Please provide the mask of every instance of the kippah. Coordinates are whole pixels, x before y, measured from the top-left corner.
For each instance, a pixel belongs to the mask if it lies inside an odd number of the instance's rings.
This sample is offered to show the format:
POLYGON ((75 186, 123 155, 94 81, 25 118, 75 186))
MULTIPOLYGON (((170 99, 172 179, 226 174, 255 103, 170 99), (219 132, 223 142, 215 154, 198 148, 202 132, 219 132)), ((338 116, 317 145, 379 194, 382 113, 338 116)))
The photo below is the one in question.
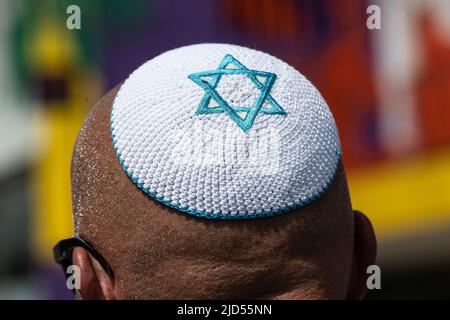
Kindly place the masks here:
POLYGON ((135 70, 121 86, 113 103, 110 120, 113 146, 123 169, 133 182, 150 197, 168 206, 192 215, 212 219, 241 219, 265 217, 287 212, 307 204, 321 196, 332 182, 340 157, 340 145, 336 126, 328 106, 318 91, 303 75, 283 61, 266 53, 239 46, 226 44, 197 44, 168 51, 148 61, 135 70))

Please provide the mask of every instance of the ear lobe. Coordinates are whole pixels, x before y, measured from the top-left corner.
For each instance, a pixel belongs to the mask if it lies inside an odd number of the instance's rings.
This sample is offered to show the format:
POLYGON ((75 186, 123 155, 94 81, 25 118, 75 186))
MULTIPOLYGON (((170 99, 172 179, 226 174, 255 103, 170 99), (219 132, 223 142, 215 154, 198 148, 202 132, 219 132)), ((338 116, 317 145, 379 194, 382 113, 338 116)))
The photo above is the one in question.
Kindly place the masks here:
POLYGON ((80 268, 80 276, 81 280, 80 287, 77 291, 83 300, 103 300, 101 299, 111 300, 115 300, 114 282, 101 266, 96 259, 91 256, 84 248, 78 247, 73 250, 73 263, 80 268))
POLYGON ((367 285, 366 283, 368 276, 366 272, 369 265, 375 264, 377 249, 376 237, 370 220, 362 213, 358 211, 354 211, 354 251, 352 267, 352 274, 351 274, 349 287, 347 295, 347 299, 363 299, 367 290, 367 285))

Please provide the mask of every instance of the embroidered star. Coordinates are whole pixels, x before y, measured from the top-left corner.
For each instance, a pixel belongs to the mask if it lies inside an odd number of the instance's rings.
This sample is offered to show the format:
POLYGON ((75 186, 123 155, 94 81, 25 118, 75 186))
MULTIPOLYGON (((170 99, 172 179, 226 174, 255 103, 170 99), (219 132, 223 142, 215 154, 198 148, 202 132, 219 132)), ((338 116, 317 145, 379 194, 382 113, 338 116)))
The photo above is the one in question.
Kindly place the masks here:
POLYGON ((209 114, 226 112, 230 117, 244 132, 248 132, 252 126, 258 114, 277 115, 286 115, 285 111, 275 100, 269 93, 276 79, 276 74, 263 71, 251 70, 246 67, 231 55, 227 54, 222 60, 218 68, 212 71, 205 71, 189 74, 188 78, 204 89, 205 93, 202 98, 195 114, 209 114), (258 97, 251 106, 233 106, 222 97, 217 90, 217 86, 221 78, 231 75, 246 75, 256 87, 260 93, 258 97))

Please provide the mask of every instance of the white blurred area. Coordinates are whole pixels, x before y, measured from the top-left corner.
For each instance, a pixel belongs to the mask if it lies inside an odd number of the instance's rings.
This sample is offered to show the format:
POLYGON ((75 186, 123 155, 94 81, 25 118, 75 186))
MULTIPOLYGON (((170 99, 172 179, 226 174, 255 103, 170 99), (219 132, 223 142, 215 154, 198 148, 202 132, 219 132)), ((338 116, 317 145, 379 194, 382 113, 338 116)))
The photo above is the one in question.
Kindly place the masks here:
POLYGON ((0 71, 0 105, 0 138, 0 172, 0 178, 13 172, 21 170, 27 165, 30 149, 29 147, 31 135, 31 121, 30 108, 24 107, 23 102, 19 99, 27 100, 27 96, 20 97, 14 94, 14 85, 13 70, 11 70, 10 55, 12 51, 9 39, 11 21, 14 17, 14 13, 17 8, 16 1, 5 0, 0 2, 0 71))
POLYGON ((424 44, 420 34, 421 25, 424 14, 432 17, 431 24, 439 38, 450 45, 450 0, 381 0, 376 2, 381 8, 382 31, 373 32, 374 54, 374 70, 378 85, 380 124, 380 134, 386 150, 395 155, 407 154, 416 151, 420 144, 421 134, 417 123, 416 102, 414 96, 414 87, 418 80, 426 60, 423 50, 424 44))

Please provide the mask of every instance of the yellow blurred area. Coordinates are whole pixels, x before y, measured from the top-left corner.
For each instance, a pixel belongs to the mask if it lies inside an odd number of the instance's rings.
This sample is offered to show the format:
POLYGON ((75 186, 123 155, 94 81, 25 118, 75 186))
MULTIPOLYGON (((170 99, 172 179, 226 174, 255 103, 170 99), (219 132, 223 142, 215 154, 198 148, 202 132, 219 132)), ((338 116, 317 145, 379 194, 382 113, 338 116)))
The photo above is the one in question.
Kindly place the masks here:
POLYGON ((444 224, 450 225, 450 197, 448 193, 450 189, 450 150, 449 148, 429 153, 409 159, 358 170, 351 171, 348 175, 350 191, 354 208, 362 211, 369 216, 379 237, 385 239, 423 231, 444 224))
POLYGON ((43 102, 42 109, 44 114, 41 125, 44 144, 40 159, 33 169, 31 175, 33 194, 32 243, 36 260, 46 263, 52 259, 52 248, 59 240, 73 236, 70 178, 71 155, 77 134, 89 109, 101 95, 101 77, 95 70, 79 63, 76 40, 67 29, 59 28, 55 19, 50 15, 41 21, 40 27, 28 42, 29 66, 36 74, 43 74, 56 76, 63 80, 67 87, 67 98, 59 101, 43 102))
POLYGON ((88 110, 93 104, 93 100, 87 98, 86 93, 97 98, 100 94, 98 75, 93 74, 88 76, 72 78, 69 95, 73 98, 64 102, 64 105, 54 105, 47 109, 45 129, 46 141, 47 146, 43 157, 32 172, 32 177, 34 193, 34 213, 32 236, 35 241, 32 241, 37 258, 42 261, 51 261, 52 248, 59 240, 73 236, 70 176, 71 156, 76 137, 88 110))
POLYGON ((34 72, 57 73, 76 63, 79 56, 79 47, 73 34, 66 29, 60 28, 60 24, 57 18, 52 15, 47 16, 42 16, 38 22, 39 28, 32 34, 32 38, 25 42, 25 52, 27 55, 27 61, 30 61, 29 68, 34 72))
MULTIPOLYGON (((34 190, 34 210, 32 235, 34 239, 32 242, 38 259, 50 261, 50 255, 52 246, 59 238, 70 236, 72 232, 70 192, 70 160, 72 143, 74 142, 76 131, 72 130, 72 124, 67 122, 67 117, 61 110, 56 108, 48 112, 47 118, 48 148, 47 152, 41 161, 32 172, 32 179, 34 190)), ((70 121, 80 124, 80 118, 70 121)))

